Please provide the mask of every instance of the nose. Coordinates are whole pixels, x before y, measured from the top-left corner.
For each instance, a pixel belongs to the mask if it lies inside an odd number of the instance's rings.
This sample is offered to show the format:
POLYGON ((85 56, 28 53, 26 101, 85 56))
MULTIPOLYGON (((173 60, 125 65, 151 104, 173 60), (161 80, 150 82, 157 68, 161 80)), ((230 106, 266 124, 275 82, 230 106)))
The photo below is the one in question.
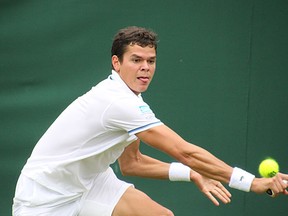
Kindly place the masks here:
POLYGON ((143 61, 141 65, 141 71, 149 71, 150 67, 149 68, 149 63, 147 61, 143 61))

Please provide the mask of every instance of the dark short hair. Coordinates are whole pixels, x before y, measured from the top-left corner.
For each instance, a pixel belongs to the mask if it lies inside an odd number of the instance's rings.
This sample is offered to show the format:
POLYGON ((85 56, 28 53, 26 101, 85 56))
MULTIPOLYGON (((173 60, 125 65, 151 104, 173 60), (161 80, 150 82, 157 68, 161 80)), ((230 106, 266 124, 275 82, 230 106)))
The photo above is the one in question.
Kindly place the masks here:
POLYGON ((130 26, 119 30, 114 37, 111 50, 111 58, 114 54, 115 55, 119 58, 120 62, 123 60, 123 56, 126 50, 128 45, 133 45, 135 44, 144 47, 148 46, 156 48, 155 49, 156 52, 157 50, 157 34, 153 31, 152 30, 141 27, 134 26, 130 26))

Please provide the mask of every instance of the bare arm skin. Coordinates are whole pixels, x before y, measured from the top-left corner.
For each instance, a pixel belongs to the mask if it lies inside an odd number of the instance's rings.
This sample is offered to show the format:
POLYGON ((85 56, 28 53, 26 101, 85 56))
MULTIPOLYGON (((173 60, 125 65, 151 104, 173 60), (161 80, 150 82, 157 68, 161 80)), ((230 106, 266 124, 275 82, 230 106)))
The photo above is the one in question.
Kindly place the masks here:
MULTIPOLYGON (((170 163, 166 163, 143 154, 139 150, 140 141, 139 139, 128 146, 122 154, 118 161, 121 171, 123 175, 132 176, 136 176, 149 178, 160 179, 168 179, 168 175, 170 163)), ((194 182, 201 192, 213 202, 216 206, 220 205, 216 198, 220 200, 225 204, 230 202, 231 195, 227 189, 218 181, 213 180, 203 176, 196 172, 191 169, 190 174, 190 180, 194 182)))
MULTIPOLYGON (((193 144, 189 143, 168 127, 164 125, 161 125, 136 134, 140 140, 157 149, 166 153, 180 162, 188 166, 193 170, 205 177, 224 183, 229 183, 233 168, 204 149, 193 144)), ((134 160, 145 162, 137 165, 135 169, 131 168, 130 174, 138 176, 164 179, 168 178, 169 164, 157 160, 147 156, 141 155, 139 151, 136 155, 135 152, 130 154, 127 158, 128 153, 124 153, 120 160, 121 165, 124 173, 129 169, 124 168, 131 165, 127 165, 129 160, 134 157, 134 160)), ((252 183, 250 190, 256 193, 265 193, 270 187, 276 194, 281 193, 288 194, 286 190, 287 184, 283 183, 282 179, 288 180, 288 175, 280 173, 275 176, 275 177, 267 179, 268 178, 255 178, 252 183)), ((139 146, 133 148, 139 149, 139 146)), ((191 177, 193 178, 193 172, 191 177)))
POLYGON ((161 179, 168 179, 168 173, 170 165, 169 163, 166 163, 148 156, 141 153, 139 149, 140 142, 139 138, 138 140, 128 146, 118 160, 119 165, 122 173, 125 176, 136 176, 148 178, 161 179))
POLYGON ((197 172, 207 177, 226 183, 228 183, 233 170, 233 168, 217 158, 210 153, 204 149, 200 147, 187 142, 176 133, 165 125, 161 125, 139 133, 137 135, 141 140, 149 145, 166 153, 180 162, 190 167, 197 172))

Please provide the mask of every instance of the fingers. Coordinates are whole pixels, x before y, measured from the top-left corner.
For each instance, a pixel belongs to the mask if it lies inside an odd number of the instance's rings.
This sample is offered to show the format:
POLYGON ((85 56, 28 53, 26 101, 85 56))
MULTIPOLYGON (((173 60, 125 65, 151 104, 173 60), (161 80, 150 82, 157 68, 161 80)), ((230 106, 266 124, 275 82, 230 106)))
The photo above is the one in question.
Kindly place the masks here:
POLYGON ((210 193, 212 192, 208 192, 204 194, 211 200, 214 205, 219 206, 220 205, 216 198, 210 193))
POLYGON ((195 181, 196 184, 202 193, 205 194, 206 197, 211 200, 214 205, 219 206, 219 201, 224 202, 222 203, 226 204, 231 202, 231 196, 232 196, 228 190, 218 181, 208 178, 204 176, 198 175, 198 177, 195 181))
POLYGON ((220 182, 217 184, 217 188, 218 186, 221 190, 221 191, 225 193, 225 195, 229 197, 230 199, 232 195, 231 194, 220 182))
POLYGON ((205 193, 206 196, 212 201, 214 205, 219 206, 219 203, 217 199, 218 199, 224 203, 225 204, 230 203, 231 201, 231 195, 229 191, 220 183, 219 183, 215 185, 214 188, 206 192, 205 193))
POLYGON ((267 190, 267 194, 271 196, 272 197, 276 197, 278 194, 283 193, 284 195, 288 195, 288 193, 286 189, 288 187, 287 180, 284 180, 282 179, 283 175, 279 174, 276 175, 276 176, 271 179, 270 188, 272 189, 267 190))
POLYGON ((222 201, 222 202, 226 204, 231 202, 231 195, 229 191, 220 183, 218 183, 216 188, 212 192, 212 194, 222 201))

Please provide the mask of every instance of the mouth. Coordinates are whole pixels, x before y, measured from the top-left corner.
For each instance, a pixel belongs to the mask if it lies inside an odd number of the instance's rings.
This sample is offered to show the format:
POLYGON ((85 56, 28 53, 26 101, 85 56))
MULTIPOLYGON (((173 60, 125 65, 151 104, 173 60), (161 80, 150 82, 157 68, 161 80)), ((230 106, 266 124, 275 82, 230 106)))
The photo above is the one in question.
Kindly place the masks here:
POLYGON ((145 83, 146 83, 151 79, 148 77, 140 76, 142 77, 137 77, 137 79, 145 83))

